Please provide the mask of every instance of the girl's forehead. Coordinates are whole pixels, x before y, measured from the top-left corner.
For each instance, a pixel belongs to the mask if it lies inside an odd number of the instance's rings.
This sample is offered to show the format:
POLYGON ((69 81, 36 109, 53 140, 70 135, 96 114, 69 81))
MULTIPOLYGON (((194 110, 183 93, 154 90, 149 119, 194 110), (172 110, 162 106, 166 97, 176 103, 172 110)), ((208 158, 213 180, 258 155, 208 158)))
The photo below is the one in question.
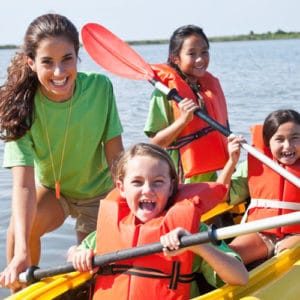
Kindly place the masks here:
POLYGON ((197 48, 206 48, 208 47, 207 43, 203 37, 197 34, 193 34, 191 35, 186 37, 183 42, 182 44, 182 48, 196 47, 197 48))
POLYGON ((164 160, 158 157, 153 156, 149 155, 137 155, 128 160, 127 165, 140 164, 160 164, 167 163, 164 160))
POLYGON ((127 176, 129 171, 130 172, 136 171, 140 172, 145 171, 152 169, 156 169, 158 171, 165 170, 169 170, 169 166, 166 161, 160 158, 152 156, 146 155, 137 155, 128 160, 128 161, 125 167, 125 172, 127 176))
POLYGON ((300 124, 298 124, 292 121, 288 122, 287 122, 280 125, 275 133, 276 134, 281 134, 279 133, 286 134, 292 134, 296 133, 300 134, 300 124))

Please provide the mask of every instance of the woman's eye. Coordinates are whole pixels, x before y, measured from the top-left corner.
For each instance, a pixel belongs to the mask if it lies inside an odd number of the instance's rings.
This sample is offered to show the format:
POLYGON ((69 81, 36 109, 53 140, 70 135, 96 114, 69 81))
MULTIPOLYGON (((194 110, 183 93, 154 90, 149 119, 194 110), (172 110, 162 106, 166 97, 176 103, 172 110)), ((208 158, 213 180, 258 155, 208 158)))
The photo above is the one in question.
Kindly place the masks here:
POLYGON ((52 63, 50 60, 44 60, 43 59, 42 64, 49 65, 52 63))
POLYGON ((73 57, 72 56, 68 56, 64 58, 63 61, 68 62, 73 60, 73 57))

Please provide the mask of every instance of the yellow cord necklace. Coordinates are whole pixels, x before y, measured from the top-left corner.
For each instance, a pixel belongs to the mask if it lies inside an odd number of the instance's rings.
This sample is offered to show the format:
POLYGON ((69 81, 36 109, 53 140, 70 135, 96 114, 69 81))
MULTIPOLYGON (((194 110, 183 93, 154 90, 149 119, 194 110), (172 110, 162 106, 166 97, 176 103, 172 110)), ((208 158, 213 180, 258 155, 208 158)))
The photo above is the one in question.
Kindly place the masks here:
POLYGON ((62 170, 63 163, 67 138, 70 122, 72 109, 73 95, 70 100, 68 115, 66 125, 63 144, 59 169, 58 176, 56 176, 56 174, 54 162, 51 145, 49 135, 45 110, 45 106, 43 101, 41 101, 42 105, 43 116, 45 121, 45 132, 49 150, 52 169, 54 181, 55 183, 55 194, 57 199, 60 199, 60 185, 62 170))

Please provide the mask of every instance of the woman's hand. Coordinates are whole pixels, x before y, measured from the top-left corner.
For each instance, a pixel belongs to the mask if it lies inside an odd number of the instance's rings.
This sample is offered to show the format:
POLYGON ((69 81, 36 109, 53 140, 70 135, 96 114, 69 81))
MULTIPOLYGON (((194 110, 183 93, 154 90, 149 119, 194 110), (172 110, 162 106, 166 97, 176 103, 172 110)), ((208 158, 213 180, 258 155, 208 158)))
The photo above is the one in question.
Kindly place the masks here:
POLYGON ((25 255, 21 256, 15 255, 8 265, 0 275, 0 286, 4 287, 9 288, 13 291, 17 291, 25 286, 25 284, 18 281, 19 277, 18 277, 20 273, 26 270, 26 268, 30 266, 30 257, 25 255))

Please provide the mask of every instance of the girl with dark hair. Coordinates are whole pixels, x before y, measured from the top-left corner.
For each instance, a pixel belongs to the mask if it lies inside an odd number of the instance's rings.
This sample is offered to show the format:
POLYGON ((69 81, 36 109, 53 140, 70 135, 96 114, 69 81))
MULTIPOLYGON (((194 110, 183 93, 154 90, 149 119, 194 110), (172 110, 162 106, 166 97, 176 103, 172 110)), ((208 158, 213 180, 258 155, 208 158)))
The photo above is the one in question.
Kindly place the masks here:
POLYGON ((227 141, 225 137, 199 118, 194 116, 194 110, 200 109, 218 122, 227 127, 228 123, 227 105, 219 80, 207 71, 209 63, 209 41, 202 29, 194 25, 187 25, 176 29, 170 38, 168 60, 167 64, 152 65, 152 67, 157 77, 170 88, 176 88, 180 95, 185 98, 179 103, 170 100, 158 90, 154 91, 151 98, 149 113, 144 130, 145 134, 150 137, 151 142, 167 149, 172 157, 178 171, 181 182, 215 181, 217 176, 215 171, 223 168, 228 158, 227 141))
MULTIPOLYGON (((300 210, 300 189, 257 159, 248 153, 248 160, 239 164, 234 174, 231 172, 222 172, 219 177, 218 182, 226 184, 231 184, 230 193, 230 198, 233 205, 244 201, 250 197, 250 203, 244 216, 243 221, 251 221, 289 213, 300 210)), ((270 113, 265 120, 263 125, 256 125, 251 128, 252 138, 252 144, 266 155, 279 164, 295 176, 300 177, 300 115, 297 111, 289 109, 282 109, 270 113)), ((248 264, 269 257, 295 245, 300 239, 300 224, 281 227, 237 237, 230 243, 230 247, 240 254, 245 264, 248 264)), ((237 161, 237 157, 232 163, 232 171, 237 161)), ((236 147, 240 144, 236 140, 236 147)))

